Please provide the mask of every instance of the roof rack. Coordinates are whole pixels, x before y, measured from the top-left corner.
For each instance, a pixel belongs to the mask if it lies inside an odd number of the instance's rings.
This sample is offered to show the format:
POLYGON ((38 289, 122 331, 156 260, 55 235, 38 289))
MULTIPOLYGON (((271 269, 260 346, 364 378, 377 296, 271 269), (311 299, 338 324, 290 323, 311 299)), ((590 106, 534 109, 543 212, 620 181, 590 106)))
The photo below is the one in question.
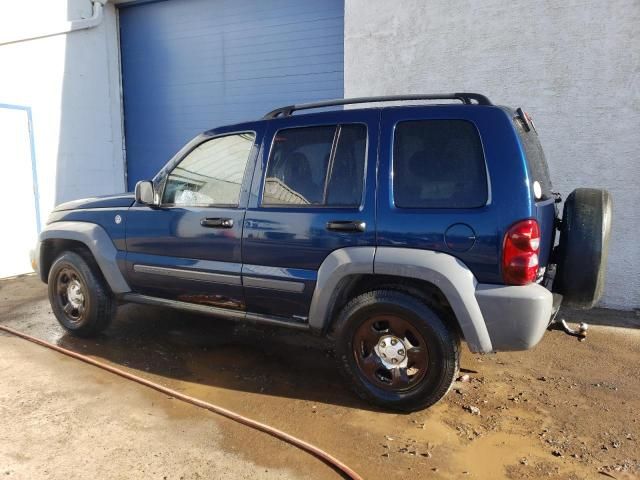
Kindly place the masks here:
POLYGON ((270 119, 290 116, 295 111, 335 106, 353 104, 383 102, 401 101, 422 100, 459 100, 464 104, 471 105, 473 100, 479 105, 492 105, 491 101, 484 95, 476 93, 452 93, 448 94, 423 94, 401 95, 383 96, 361 97, 355 98, 330 100, 286 106, 274 110, 266 114, 262 119, 270 119))

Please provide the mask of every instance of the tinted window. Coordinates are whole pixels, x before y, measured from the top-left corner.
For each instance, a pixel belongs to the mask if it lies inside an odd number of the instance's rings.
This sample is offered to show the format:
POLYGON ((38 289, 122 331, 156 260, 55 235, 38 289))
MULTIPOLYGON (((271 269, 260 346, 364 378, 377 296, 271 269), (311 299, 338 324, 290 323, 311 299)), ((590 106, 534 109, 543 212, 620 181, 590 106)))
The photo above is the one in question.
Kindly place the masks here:
POLYGON ((472 123, 461 120, 426 120, 401 122, 396 126, 394 144, 394 198, 396 206, 407 208, 473 208, 485 205, 487 200, 487 181, 485 164, 479 134, 472 123))
POLYGON ((237 206, 239 199, 240 189, 250 151, 253 146, 255 138, 253 132, 216 138, 202 143, 188 154, 173 170, 168 178, 162 203, 184 206, 230 205, 237 206))
POLYGON ((547 198, 551 195, 552 185, 547 163, 542 147, 537 134, 534 129, 526 131, 521 120, 516 116, 514 123, 524 149, 527 163, 529 169, 532 185, 535 180, 539 182, 542 188, 543 198, 547 198))
POLYGON ((337 126, 307 127, 280 130, 275 136, 268 164, 263 197, 263 205, 330 206, 359 206, 361 202, 366 149, 366 127, 362 125, 339 125, 337 126))

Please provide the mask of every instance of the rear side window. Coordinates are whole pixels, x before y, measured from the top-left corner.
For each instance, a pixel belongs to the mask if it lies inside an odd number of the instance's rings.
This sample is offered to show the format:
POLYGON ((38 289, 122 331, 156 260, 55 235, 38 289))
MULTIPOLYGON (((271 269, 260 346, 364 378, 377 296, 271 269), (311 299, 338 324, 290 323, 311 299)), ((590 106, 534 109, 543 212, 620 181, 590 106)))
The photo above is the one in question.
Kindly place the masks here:
POLYGON ((547 198, 551 197, 552 187, 551 179, 546 158, 537 134, 534 129, 526 130, 520 118, 516 117, 514 123, 523 147, 525 153, 527 165, 530 173, 531 184, 536 181, 541 185, 543 198, 547 198))
POLYGON ((334 206, 355 207, 361 205, 366 151, 366 126, 357 124, 282 129, 275 134, 266 174, 262 204, 268 206, 286 205, 291 206, 334 206))
POLYGON ((472 123, 462 120, 423 120, 399 122, 395 128, 393 167, 393 188, 395 206, 402 208, 477 208, 485 205, 488 197, 487 177, 483 151, 478 132, 472 123))

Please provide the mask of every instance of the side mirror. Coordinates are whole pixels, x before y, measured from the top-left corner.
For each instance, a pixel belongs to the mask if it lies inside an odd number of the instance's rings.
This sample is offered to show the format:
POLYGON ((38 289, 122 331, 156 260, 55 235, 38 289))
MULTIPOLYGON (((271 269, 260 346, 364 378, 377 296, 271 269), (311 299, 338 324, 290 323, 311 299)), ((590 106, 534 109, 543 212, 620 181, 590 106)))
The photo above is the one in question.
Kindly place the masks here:
POLYGON ((155 197, 153 183, 150 181, 138 181, 135 187, 135 198, 136 202, 151 206, 155 205, 155 197))

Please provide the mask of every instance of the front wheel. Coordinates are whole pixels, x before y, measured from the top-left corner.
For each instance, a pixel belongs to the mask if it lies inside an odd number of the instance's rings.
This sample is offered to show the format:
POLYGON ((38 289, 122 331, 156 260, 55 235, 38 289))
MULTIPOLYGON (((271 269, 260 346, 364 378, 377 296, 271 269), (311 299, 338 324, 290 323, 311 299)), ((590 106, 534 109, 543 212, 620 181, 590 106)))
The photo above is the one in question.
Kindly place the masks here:
POLYGON ((336 353, 340 368, 359 396, 367 401, 387 408, 404 411, 413 411, 431 406, 444 397, 455 380, 459 367, 460 344, 458 335, 437 312, 418 299, 406 293, 390 290, 377 290, 362 294, 350 301, 341 312, 334 329, 336 353))
POLYGON ((61 325, 68 331, 76 336, 87 337, 98 334, 108 326, 114 314, 115 305, 109 291, 100 276, 95 273, 82 256, 74 252, 67 251, 63 253, 54 261, 49 272, 48 281, 48 295, 53 312, 61 325))

